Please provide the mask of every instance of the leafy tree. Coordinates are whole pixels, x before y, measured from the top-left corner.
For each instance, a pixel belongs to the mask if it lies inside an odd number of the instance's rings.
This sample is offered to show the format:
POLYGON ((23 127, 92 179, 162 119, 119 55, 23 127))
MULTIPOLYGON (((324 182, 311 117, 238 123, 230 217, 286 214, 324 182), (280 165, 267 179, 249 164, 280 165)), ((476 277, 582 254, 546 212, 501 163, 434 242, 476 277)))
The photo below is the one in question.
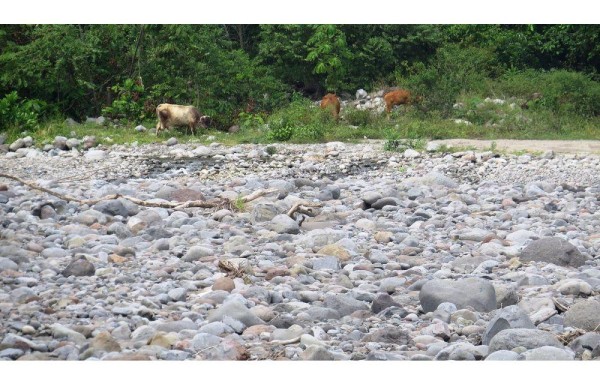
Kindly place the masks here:
POLYGON ((308 46, 308 54, 305 59, 315 64, 313 72, 317 74, 321 74, 325 75, 325 84, 328 90, 332 91, 341 90, 348 63, 352 56, 350 51, 347 45, 345 35, 339 28, 334 25, 319 25, 314 27, 314 32, 307 42, 308 46))

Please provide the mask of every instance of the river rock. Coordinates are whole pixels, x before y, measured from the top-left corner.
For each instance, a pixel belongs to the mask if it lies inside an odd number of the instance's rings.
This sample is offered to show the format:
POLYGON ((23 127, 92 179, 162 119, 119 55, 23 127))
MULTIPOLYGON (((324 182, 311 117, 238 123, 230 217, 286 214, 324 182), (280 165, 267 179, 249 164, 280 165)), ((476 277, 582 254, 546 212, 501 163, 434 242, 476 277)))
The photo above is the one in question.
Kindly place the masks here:
POLYGON ((562 348, 562 344, 555 336, 548 332, 537 329, 514 328, 516 329, 505 329, 497 333, 489 342, 489 349, 490 353, 501 350, 511 350, 517 347, 523 347, 527 349, 533 349, 545 346, 550 346, 558 348, 562 348))
POLYGON ((541 262, 550 263, 560 266, 581 267, 588 258, 580 253, 578 249, 571 243, 561 238, 555 237, 549 237, 533 241, 524 249, 519 257, 521 261, 526 262, 534 261, 541 262))
POLYGON ((447 302, 453 303, 460 309, 471 307, 477 311, 488 312, 496 308, 496 297, 493 285, 489 281, 477 278, 468 278, 455 281, 451 280, 436 279, 426 282, 421 289, 419 296, 419 300, 425 312, 431 312, 435 310, 440 303, 447 302))
POLYGON ((600 328, 600 302, 595 299, 590 299, 588 300, 580 301, 569 307, 569 308, 565 314, 565 326, 568 326, 576 328, 580 328, 587 331, 598 331, 600 328))
POLYGON ((495 315, 488 324, 484 334, 483 335, 482 344, 488 345, 493 337, 499 332, 504 329, 525 328, 533 329, 536 327, 527 314, 516 305, 513 305, 497 310, 495 315))

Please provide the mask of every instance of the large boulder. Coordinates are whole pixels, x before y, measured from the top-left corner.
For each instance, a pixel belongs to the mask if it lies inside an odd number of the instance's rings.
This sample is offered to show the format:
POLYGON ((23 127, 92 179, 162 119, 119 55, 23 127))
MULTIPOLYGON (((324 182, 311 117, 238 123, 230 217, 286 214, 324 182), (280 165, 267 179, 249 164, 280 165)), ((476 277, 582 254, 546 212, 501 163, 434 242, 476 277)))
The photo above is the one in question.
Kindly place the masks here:
POLYGON ((521 261, 525 262, 536 261, 550 263, 560 266, 578 267, 584 264, 588 258, 580 253, 578 249, 574 245, 563 239, 558 237, 547 237, 532 242, 524 249, 519 257, 521 261))
POLYGON ((431 280, 424 284, 420 291, 419 298, 422 307, 425 312, 433 312, 442 302, 449 302, 455 304, 458 309, 463 309, 471 307, 476 311, 483 312, 489 312, 496 309, 496 296, 494 286, 487 280, 476 278, 469 278, 461 280, 453 280, 439 279, 431 280))

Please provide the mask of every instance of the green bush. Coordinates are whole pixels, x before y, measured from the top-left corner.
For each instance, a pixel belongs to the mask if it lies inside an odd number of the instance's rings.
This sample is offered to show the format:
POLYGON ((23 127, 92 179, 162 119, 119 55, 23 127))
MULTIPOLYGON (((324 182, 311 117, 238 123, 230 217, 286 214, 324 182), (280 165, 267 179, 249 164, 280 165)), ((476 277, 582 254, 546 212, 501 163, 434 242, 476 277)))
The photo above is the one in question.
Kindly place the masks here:
POLYGON ((17 127, 26 130, 33 130, 38 127, 46 108, 46 103, 39 100, 31 99, 19 100, 19 96, 15 90, 0 99, 0 131, 5 130, 11 127, 17 127))
POLYGON ((122 119, 139 124, 143 119, 147 117, 144 110, 144 104, 142 96, 144 92, 143 84, 139 80, 127 79, 120 85, 116 85, 110 88, 118 95, 117 99, 112 102, 111 106, 102 109, 102 113, 106 116, 115 119, 122 119))
POLYGON ((352 107, 347 109, 345 113, 345 119, 347 123, 354 126, 358 126, 362 127, 373 124, 375 117, 371 111, 367 110, 360 110, 352 107))
POLYGON ((547 72, 531 70, 521 71, 510 71, 501 77, 494 87, 503 94, 517 96, 527 101, 535 92, 541 94, 539 100, 528 103, 529 108, 549 110, 555 113, 566 114, 577 114, 583 116, 600 116, 600 83, 588 75, 582 73, 563 70, 554 70, 547 72))
POLYGON ((268 123, 269 129, 267 133, 267 139, 277 141, 286 141, 291 139, 302 142, 311 142, 320 141, 325 137, 325 133, 335 125, 335 121, 330 111, 320 109, 307 99, 300 98, 293 101, 286 107, 277 111, 268 118, 268 123))
POLYGON ((251 113, 241 112, 238 116, 240 129, 259 129, 264 125, 264 121, 263 117, 259 114, 251 113))
POLYGON ((495 57, 491 51, 481 48, 462 48, 456 45, 450 45, 439 49, 429 64, 417 63, 408 69, 409 75, 405 78, 397 78, 398 83, 405 84, 413 94, 423 96, 422 107, 428 111, 437 111, 446 117, 451 114, 453 104, 461 92, 482 91, 486 86, 487 79, 497 73, 495 57))

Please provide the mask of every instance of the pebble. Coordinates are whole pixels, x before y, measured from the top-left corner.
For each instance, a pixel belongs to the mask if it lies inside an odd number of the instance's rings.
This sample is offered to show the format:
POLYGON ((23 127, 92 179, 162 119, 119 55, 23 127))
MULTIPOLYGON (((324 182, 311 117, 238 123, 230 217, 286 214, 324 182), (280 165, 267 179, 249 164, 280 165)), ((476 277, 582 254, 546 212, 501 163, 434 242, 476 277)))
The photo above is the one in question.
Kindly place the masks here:
POLYGON ((22 139, 15 151, 0 155, 0 169, 62 193, 89 200, 116 193, 154 202, 237 198, 265 188, 277 189, 237 209, 233 207, 168 209, 139 206, 124 198, 87 205, 63 201, 7 179, 0 187, 0 270, 1 360, 57 359, 62 360, 241 360, 245 359, 340 360, 593 360, 600 355, 597 333, 600 252, 599 159, 596 155, 515 156, 508 154, 415 152, 397 153, 383 151, 381 142, 299 145, 275 144, 277 151, 267 156, 264 144, 246 144, 229 147, 215 142, 207 146, 174 142, 143 145, 97 145, 93 139, 58 137, 45 152, 22 139), (288 217, 288 209, 300 201, 320 203, 313 216, 288 217), (560 341, 576 328, 573 340, 565 347, 560 341))

